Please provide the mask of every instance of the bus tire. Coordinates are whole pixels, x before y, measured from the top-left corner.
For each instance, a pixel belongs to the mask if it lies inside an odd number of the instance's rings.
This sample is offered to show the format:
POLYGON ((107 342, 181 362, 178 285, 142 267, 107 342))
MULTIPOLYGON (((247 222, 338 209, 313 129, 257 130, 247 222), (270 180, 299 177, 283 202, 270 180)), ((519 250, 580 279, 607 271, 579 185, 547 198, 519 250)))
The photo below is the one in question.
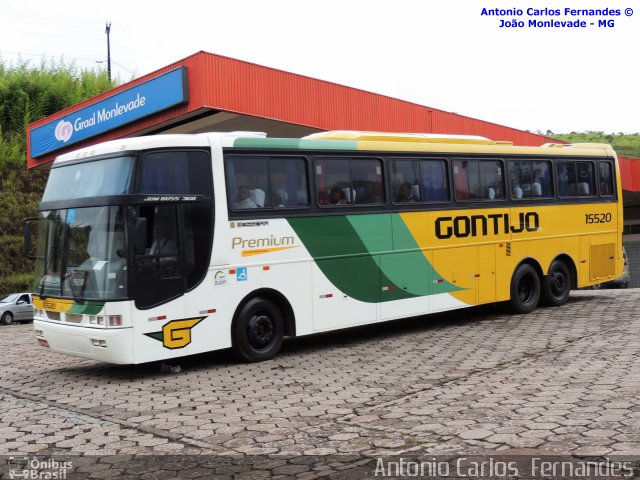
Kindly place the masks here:
POLYGON ((525 263, 520 265, 516 270, 512 278, 510 290, 511 296, 510 305, 512 312, 522 314, 529 313, 535 309, 539 302, 541 291, 540 279, 536 270, 533 266, 525 263))
POLYGON ((272 358, 277 354, 281 347, 284 335, 284 320, 280 309, 273 301, 260 297, 254 297, 244 304, 239 311, 232 328, 233 348, 237 357, 246 362, 258 362, 267 360, 272 358))
POLYGON ((572 280, 570 271, 566 264, 560 260, 554 260, 550 266, 548 274, 544 277, 543 284, 543 300, 545 305, 557 307, 565 304, 569 297, 571 289, 572 280))

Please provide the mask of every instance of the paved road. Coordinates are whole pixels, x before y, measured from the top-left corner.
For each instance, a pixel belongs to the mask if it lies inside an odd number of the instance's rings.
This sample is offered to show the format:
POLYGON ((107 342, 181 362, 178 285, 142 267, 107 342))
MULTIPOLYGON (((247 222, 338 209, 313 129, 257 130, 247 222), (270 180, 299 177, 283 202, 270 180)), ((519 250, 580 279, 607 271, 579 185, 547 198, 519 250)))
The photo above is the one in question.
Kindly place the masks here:
MULTIPOLYGON (((217 476, 271 476, 311 478, 341 471, 339 455, 352 454, 356 460, 368 455, 433 455, 514 453, 607 456, 640 454, 640 289, 573 292, 567 306, 539 309, 528 315, 507 315, 492 306, 287 341, 276 360, 248 365, 231 362, 229 351, 182 359, 180 373, 162 372, 159 364, 136 366, 113 366, 59 355, 37 346, 29 324, 0 327, 0 348, 3 353, 0 380, 0 455, 98 455, 102 460, 72 458, 83 478, 104 478, 110 473, 150 474, 154 470, 130 460, 144 453, 175 461, 166 476, 191 469, 193 479, 207 470, 197 461, 226 459, 217 476), (259 459, 260 465, 247 466, 246 458, 259 459), (192 464, 179 464, 191 457, 192 464), (337 459, 330 467, 327 458, 337 459)), ((149 478, 165 478, 157 472, 149 478)))

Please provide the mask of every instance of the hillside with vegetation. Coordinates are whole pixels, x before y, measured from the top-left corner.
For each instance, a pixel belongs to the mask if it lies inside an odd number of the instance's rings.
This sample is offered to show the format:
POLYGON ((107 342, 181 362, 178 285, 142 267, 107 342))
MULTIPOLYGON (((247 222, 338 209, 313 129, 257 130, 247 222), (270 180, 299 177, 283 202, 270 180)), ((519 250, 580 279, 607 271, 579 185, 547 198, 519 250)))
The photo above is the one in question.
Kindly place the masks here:
POLYGON ((617 133, 619 134, 612 133, 608 134, 598 131, 578 132, 573 132, 566 134, 557 134, 549 131, 544 135, 571 143, 606 143, 611 144, 619 155, 629 158, 640 158, 640 133, 629 134, 617 133))
POLYGON ((8 65, 0 62, 0 193, 2 197, 0 204, 0 295, 31 288, 33 263, 23 255, 22 223, 24 218, 35 215, 37 205, 42 194, 47 175, 46 171, 27 171, 26 166, 26 128, 28 124, 109 89, 114 86, 108 79, 107 74, 77 69, 71 64, 56 64, 44 63, 36 67, 27 63, 8 65))

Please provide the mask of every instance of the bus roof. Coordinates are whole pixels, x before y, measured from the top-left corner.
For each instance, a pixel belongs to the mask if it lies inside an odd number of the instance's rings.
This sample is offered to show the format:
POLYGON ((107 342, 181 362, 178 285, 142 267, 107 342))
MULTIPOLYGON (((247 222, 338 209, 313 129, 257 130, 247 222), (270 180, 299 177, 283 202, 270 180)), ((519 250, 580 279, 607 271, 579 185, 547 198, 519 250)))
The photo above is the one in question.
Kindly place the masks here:
POLYGON ((236 148, 310 150, 370 151, 397 152, 453 153, 466 154, 476 153, 485 154, 539 155, 560 156, 580 155, 585 156, 615 156, 613 149, 610 145, 601 143, 559 144, 548 143, 538 147, 526 146, 514 146, 511 142, 495 141, 479 136, 471 136, 417 133, 394 133, 347 131, 328 131, 314 134, 301 138, 269 138, 263 132, 214 132, 195 134, 174 134, 134 137, 97 144, 59 156, 54 163, 58 164, 67 161, 131 151, 168 147, 207 147, 216 139, 224 148, 236 148))

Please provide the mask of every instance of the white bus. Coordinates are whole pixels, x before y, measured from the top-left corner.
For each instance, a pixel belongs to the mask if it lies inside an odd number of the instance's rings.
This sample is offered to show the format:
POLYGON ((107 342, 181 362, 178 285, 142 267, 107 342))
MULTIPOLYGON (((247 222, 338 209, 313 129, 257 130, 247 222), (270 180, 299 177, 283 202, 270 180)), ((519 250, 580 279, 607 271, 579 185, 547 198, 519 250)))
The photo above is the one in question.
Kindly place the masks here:
MULTIPOLYGON (((138 364, 232 347, 239 357, 249 362, 273 358, 284 338, 501 301, 510 301, 515 312, 528 313, 541 302, 562 306, 572 289, 616 278, 622 271, 622 210, 619 171, 614 151, 607 145, 521 147, 477 137, 328 132, 301 139, 266 138, 265 134, 236 132, 142 137, 103 143, 60 156, 53 164, 37 217, 35 308, 34 327, 38 343, 57 352, 118 364, 138 364)), ((29 249, 31 221, 24 232, 29 249)))

